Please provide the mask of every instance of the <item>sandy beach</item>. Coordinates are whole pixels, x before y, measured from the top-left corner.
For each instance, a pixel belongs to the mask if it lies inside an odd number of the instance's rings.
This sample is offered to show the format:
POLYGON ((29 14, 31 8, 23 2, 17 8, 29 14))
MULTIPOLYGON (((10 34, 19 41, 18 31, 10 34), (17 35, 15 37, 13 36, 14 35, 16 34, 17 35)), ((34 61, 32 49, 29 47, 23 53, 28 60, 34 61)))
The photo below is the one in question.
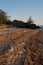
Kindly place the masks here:
POLYGON ((15 28, 17 29, 13 28, 13 30, 11 27, 10 29, 6 29, 0 30, 0 65, 43 65, 43 31, 41 30, 25 29, 24 27, 24 29, 22 28, 15 28))

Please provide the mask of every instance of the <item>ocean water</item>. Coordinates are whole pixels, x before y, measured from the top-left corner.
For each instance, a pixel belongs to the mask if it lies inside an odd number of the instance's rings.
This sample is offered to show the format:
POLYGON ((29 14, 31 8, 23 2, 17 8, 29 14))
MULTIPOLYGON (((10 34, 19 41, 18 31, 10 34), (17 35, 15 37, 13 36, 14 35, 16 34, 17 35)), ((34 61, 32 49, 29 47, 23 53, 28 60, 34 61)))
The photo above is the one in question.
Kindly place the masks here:
POLYGON ((41 27, 36 29, 38 30, 43 30, 43 26, 40 26, 41 27))
POLYGON ((40 29, 43 30, 43 26, 40 26, 40 29))

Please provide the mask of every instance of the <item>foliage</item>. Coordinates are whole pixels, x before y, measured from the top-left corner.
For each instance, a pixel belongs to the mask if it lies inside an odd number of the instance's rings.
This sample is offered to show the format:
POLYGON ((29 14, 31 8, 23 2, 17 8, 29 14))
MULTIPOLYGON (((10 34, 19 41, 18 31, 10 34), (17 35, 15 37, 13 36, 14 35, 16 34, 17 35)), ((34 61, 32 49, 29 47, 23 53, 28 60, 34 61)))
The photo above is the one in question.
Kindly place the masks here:
POLYGON ((35 29, 36 28, 36 24, 31 23, 33 22, 29 23, 28 22, 26 23, 22 22, 24 21, 14 20, 12 23, 13 26, 19 28, 28 28, 35 29))
POLYGON ((10 27, 14 26, 18 28, 30 28, 35 29, 36 28, 36 24, 34 24, 34 22, 31 17, 31 15, 28 21, 27 22, 27 23, 22 22, 24 21, 14 20, 13 19, 12 23, 10 19, 7 18, 9 18, 6 13, 5 11, 1 10, 0 11, 0 24, 4 24, 8 26, 6 27, 10 27))
POLYGON ((0 10, 0 24, 4 24, 7 20, 8 16, 5 14, 7 13, 2 10, 0 10))
POLYGON ((33 24, 34 22, 31 17, 31 15, 29 19, 27 22, 29 24, 33 24))

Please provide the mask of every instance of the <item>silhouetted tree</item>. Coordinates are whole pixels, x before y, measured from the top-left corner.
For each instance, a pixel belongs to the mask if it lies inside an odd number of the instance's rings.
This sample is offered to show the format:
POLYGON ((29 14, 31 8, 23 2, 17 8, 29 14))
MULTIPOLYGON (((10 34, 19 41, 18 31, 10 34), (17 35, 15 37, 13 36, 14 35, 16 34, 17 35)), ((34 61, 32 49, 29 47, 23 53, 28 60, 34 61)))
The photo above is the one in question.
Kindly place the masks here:
POLYGON ((7 20, 8 16, 7 16, 5 11, 1 10, 0 11, 0 24, 4 24, 7 20))
POLYGON ((15 20, 12 22, 12 25, 16 27, 20 27, 23 28, 24 26, 24 22, 23 21, 15 20))
POLYGON ((31 17, 31 15, 29 19, 27 22, 29 24, 33 24, 34 22, 31 17))
MULTIPOLYGON (((32 22, 30 23, 27 22, 27 23, 22 22, 24 21, 14 20, 12 23, 12 25, 18 28, 27 28, 36 29, 36 24, 32 24, 32 22)), ((29 19, 29 22, 32 20, 30 19, 29 19)))
POLYGON ((7 25, 11 25, 12 23, 10 19, 9 18, 6 22, 7 25))

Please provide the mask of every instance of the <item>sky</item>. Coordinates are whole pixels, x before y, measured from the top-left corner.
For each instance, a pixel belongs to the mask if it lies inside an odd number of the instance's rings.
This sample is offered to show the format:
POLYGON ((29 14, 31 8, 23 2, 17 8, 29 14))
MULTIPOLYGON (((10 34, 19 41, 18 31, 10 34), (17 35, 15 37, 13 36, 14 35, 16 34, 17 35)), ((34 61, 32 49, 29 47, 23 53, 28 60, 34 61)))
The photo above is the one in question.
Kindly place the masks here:
POLYGON ((31 15, 33 22, 34 20, 34 24, 35 23, 38 25, 43 25, 43 0, 0 0, 0 9, 6 12, 8 16, 11 16, 11 18, 9 19, 14 20, 15 19, 25 21, 25 22, 28 21, 28 20, 31 15))

